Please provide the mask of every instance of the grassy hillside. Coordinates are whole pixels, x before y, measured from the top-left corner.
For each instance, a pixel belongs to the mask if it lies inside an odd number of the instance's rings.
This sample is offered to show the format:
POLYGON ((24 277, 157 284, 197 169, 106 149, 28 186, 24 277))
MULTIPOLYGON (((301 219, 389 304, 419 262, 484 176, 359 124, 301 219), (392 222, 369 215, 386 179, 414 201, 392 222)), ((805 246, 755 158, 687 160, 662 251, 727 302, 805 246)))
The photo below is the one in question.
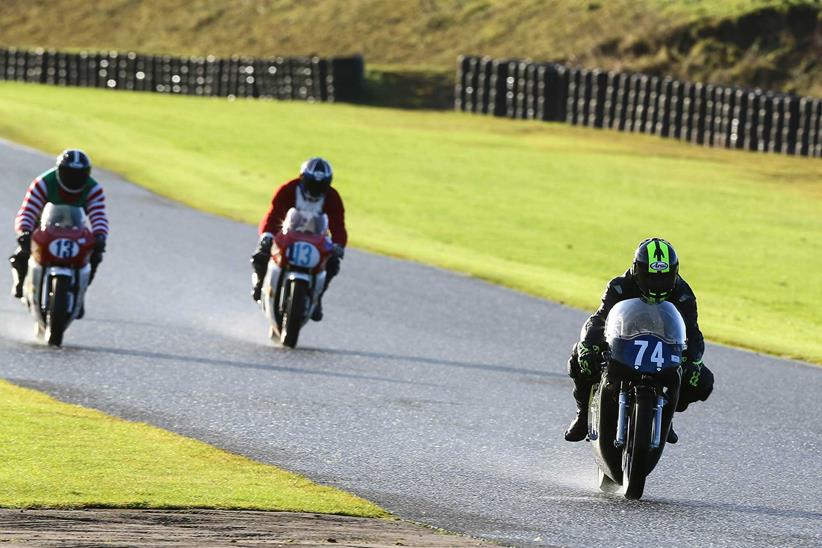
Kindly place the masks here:
MULTIPOLYGON (((607 279, 627 268, 636 244, 644 238, 656 234, 672 240, 682 260, 682 272, 699 296, 702 329, 711 339, 822 363, 822 287, 819 283, 822 259, 822 163, 817 160, 703 148, 653 137, 534 122, 520 122, 454 113, 406 111, 341 105, 210 99, 0 83, 0 135, 53 152, 70 145, 84 147, 95 161, 153 190, 193 206, 256 224, 266 209, 275 186, 293 176, 302 159, 320 153, 335 165, 335 184, 345 199, 352 245, 452 268, 589 310, 595 309, 607 279)), ((20 181, 21 196, 28 181, 20 181)))
POLYGON ((763 86, 822 96, 822 27, 819 0, 410 0, 139 0, 90 0, 79 3, 74 0, 4 0, 0 24, 0 45, 104 49, 131 49, 152 53, 280 55, 310 54, 331 55, 362 53, 370 64, 413 66, 452 70, 457 54, 466 53, 565 61, 587 66, 667 73, 681 78, 763 86))

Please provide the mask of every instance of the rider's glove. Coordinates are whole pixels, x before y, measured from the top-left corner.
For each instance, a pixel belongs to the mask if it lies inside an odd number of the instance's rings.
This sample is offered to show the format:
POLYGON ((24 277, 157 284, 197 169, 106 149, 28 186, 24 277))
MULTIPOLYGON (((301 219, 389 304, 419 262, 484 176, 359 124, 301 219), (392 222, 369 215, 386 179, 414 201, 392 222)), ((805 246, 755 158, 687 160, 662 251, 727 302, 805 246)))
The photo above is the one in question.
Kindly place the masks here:
POLYGON ((98 257, 98 262, 102 260, 102 256, 106 249, 106 236, 103 234, 96 234, 95 239, 92 257, 98 257))
POLYGON ((273 237, 269 234, 266 233, 261 236, 259 243, 254 253, 251 257, 251 262, 255 271, 259 273, 261 270, 264 274, 270 259, 273 242, 273 237))
POLYGON ((102 261, 106 246, 106 235, 102 234, 96 234, 94 245, 90 258, 91 271, 90 273, 89 284, 91 284, 95 277, 97 268, 102 261))
MULTIPOLYGON (((31 233, 27 231, 20 233, 17 238, 18 248, 13 255, 9 257, 9 261, 13 267, 18 271, 21 278, 24 277, 27 267, 26 265, 29 259, 31 253, 30 249, 31 245, 31 233)), ((19 286, 22 287, 22 282, 19 286)))
POLYGON ((577 360, 580 368, 580 373, 584 376, 593 378, 600 374, 604 358, 604 354, 605 348, 599 345, 587 343, 582 340, 578 345, 578 356, 577 360))
POLYGON ((335 243, 334 242, 332 252, 333 256, 342 259, 344 258, 345 250, 345 249, 342 245, 335 243))
POLYGON ((103 255, 106 249, 106 236, 102 234, 95 235, 95 240, 94 245, 90 259, 91 264, 95 266, 100 264, 102 261, 103 255))
POLYGON ((28 231, 23 231, 18 235, 17 240, 19 246, 22 250, 26 252, 30 252, 31 240, 31 233, 28 231))

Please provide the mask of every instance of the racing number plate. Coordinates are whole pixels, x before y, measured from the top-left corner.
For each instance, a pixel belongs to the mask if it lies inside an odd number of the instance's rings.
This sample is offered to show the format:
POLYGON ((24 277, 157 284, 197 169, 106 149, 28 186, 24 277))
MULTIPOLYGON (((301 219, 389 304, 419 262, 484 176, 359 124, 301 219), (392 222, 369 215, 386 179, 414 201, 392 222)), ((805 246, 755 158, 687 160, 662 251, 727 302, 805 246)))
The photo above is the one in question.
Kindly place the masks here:
POLYGON ((291 264, 299 267, 310 268, 316 267, 320 261, 320 253, 316 246, 307 242, 296 242, 288 247, 287 254, 287 258, 291 264))
POLYGON ((63 259, 70 259, 76 257, 80 251, 80 245, 75 240, 63 238, 60 238, 52 241, 49 245, 49 251, 52 256, 63 259))

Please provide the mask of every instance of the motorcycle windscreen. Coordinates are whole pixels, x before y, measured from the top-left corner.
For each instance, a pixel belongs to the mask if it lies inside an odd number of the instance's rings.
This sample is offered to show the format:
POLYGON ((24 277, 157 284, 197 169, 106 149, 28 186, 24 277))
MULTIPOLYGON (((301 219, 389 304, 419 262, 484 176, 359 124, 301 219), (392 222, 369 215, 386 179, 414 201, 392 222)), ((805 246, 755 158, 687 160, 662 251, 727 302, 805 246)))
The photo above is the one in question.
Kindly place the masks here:
POLYGON ((282 225, 282 232, 287 233, 292 231, 305 233, 323 235, 328 231, 328 219, 326 214, 300 210, 292 207, 288 211, 282 225))
POLYGON ((668 367, 679 366, 682 353, 686 346, 686 334, 684 322, 677 309, 669 302, 650 304, 638 299, 629 299, 619 303, 612 308, 606 320, 605 336, 610 348, 612 359, 631 367, 636 371, 653 373, 668 367))
POLYGON ((40 229, 45 230, 50 227, 59 228, 82 228, 87 226, 87 221, 85 213, 83 209, 79 207, 62 204, 62 205, 51 203, 47 203, 41 215, 40 222, 40 229))

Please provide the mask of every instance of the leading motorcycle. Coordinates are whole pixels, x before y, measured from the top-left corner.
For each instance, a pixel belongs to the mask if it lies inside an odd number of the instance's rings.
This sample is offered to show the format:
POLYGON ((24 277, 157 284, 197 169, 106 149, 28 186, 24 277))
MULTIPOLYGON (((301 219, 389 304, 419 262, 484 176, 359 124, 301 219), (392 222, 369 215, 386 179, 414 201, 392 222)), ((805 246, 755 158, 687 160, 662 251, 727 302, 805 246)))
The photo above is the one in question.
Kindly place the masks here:
MULTIPOLYGON (((84 296, 90 280, 91 270, 90 259, 94 246, 94 238, 84 211, 81 207, 48 203, 41 214, 40 223, 31 236, 31 254, 21 300, 25 303, 36 320, 36 335, 46 340, 51 346, 61 346, 65 330, 83 309, 84 296)), ((16 282, 17 272, 12 270, 16 282)))
POLYGON ((599 488, 606 492, 616 492, 624 486, 624 496, 629 499, 641 499, 647 478, 661 457, 678 399, 681 377, 680 363, 686 345, 685 326, 681 315, 671 303, 649 304, 639 299, 627 299, 614 306, 606 319, 605 336, 609 347, 601 380, 591 390, 589 426, 588 438, 591 442, 598 467, 599 488))
MULTIPOLYGON (((270 322, 270 338, 280 341, 282 345, 292 348, 296 346, 301 329, 308 321, 316 307, 325 285, 326 277, 326 264, 333 251, 333 245, 328 235, 328 219, 325 214, 299 210, 292 207, 287 213, 280 232, 275 235, 272 254, 262 288, 261 305, 270 322)), ((253 274, 252 284, 257 282, 257 275, 253 274)))

